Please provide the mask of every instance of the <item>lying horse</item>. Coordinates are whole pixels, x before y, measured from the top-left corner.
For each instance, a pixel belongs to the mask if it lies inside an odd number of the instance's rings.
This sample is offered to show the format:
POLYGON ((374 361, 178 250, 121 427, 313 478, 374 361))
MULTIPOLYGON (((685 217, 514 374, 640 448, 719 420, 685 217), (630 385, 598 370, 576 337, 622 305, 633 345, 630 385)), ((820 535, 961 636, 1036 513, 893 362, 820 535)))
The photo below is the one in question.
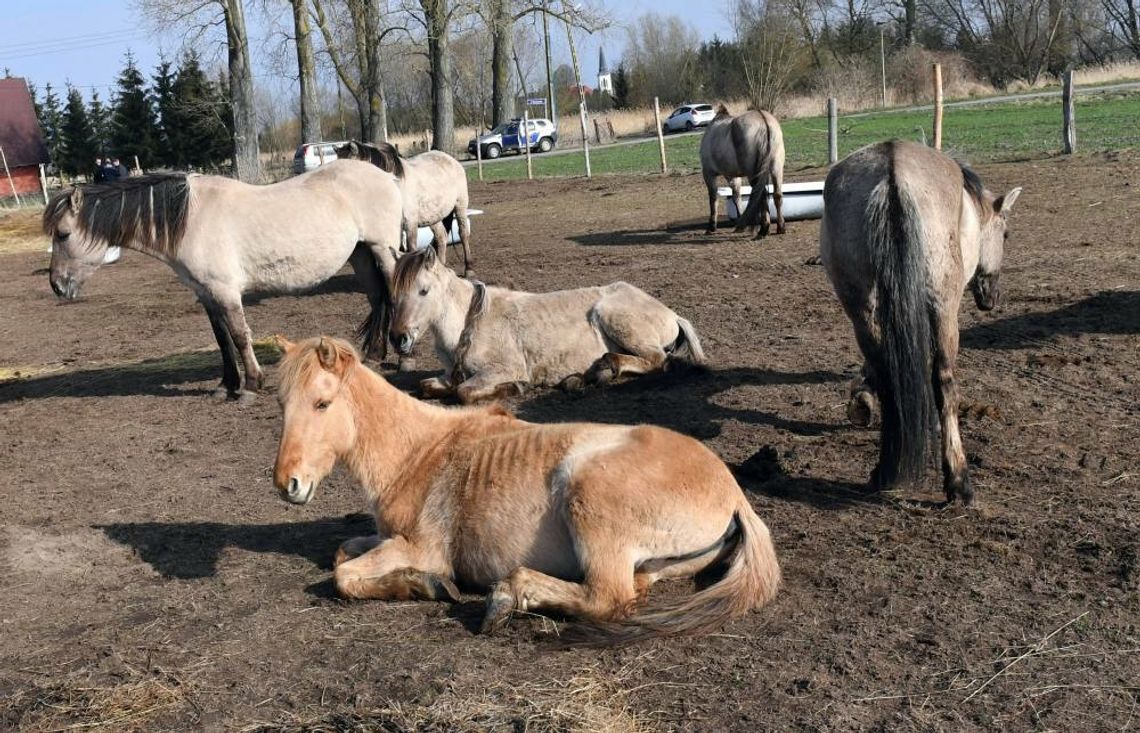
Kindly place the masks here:
POLYGON ((283 499, 297 505, 310 502, 320 481, 342 460, 361 484, 375 513, 378 535, 347 540, 335 555, 334 583, 344 598, 394 600, 459 600, 457 585, 489 591, 482 630, 487 633, 505 624, 514 610, 572 615, 597 624, 583 641, 626 642, 649 636, 701 632, 767 603, 776 594, 781 575, 768 529, 749 504, 726 465, 700 442, 660 427, 581 424, 532 424, 517 419, 500 408, 442 408, 409 397, 364 366, 348 342, 319 337, 295 345, 278 337, 285 355, 280 367, 279 399, 285 418, 273 477, 283 499), (635 609, 655 580, 682 577, 727 565, 721 580, 686 599, 640 613, 635 609))
POLYGON ((436 251, 441 261, 446 261, 446 253, 453 219, 457 221, 464 257, 464 276, 468 276, 473 268, 469 245, 470 232, 467 211, 469 201, 466 171, 456 159, 441 151, 429 151, 410 158, 402 158, 395 146, 388 143, 371 144, 351 141, 335 149, 338 157, 365 160, 395 175, 400 183, 403 196, 405 216, 405 250, 415 250, 419 226, 429 226, 433 232, 436 251))
POLYGON ((390 335, 398 353, 409 354, 422 333, 431 332, 437 354, 445 366, 444 375, 421 382, 423 396, 438 397, 455 393, 463 403, 520 392, 525 384, 579 386, 584 382, 600 383, 625 374, 641 374, 662 370, 670 357, 682 355, 694 363, 704 363, 704 353, 692 324, 646 293, 626 283, 538 294, 512 291, 461 278, 440 263, 431 248, 425 248, 400 257, 391 284, 393 315, 390 335))
POLYGON ((998 198, 984 188, 977 174, 944 154, 918 144, 895 141, 864 147, 836 165, 826 178, 820 240, 822 262, 855 331, 856 338, 866 361, 861 379, 853 387, 848 408, 849 420, 864 427, 870 424, 877 396, 882 414, 880 457, 869 484, 877 490, 922 478, 936 408, 941 415, 943 486, 948 500, 971 502, 973 495, 958 426, 958 388, 954 373, 959 340, 958 309, 965 286, 970 285, 978 308, 989 311, 1000 302, 999 280, 1009 211, 1021 192, 1019 187, 998 198))
POLYGON ((707 233, 713 233, 717 230, 718 175, 729 180, 737 213, 736 232, 759 223, 757 238, 768 236, 770 229, 767 183, 772 182, 774 204, 777 216, 777 234, 783 234, 786 230, 782 207, 783 199, 782 188, 785 151, 780 123, 767 111, 749 111, 733 118, 724 105, 720 105, 714 119, 703 134, 700 147, 700 157, 702 172, 708 191, 710 215, 707 233), (741 212, 741 177, 748 179, 751 189, 748 207, 741 212))
POLYGON ((43 215, 43 230, 53 238, 50 277, 51 287, 61 298, 76 299, 84 282, 102 262, 109 244, 135 249, 165 262, 196 293, 208 316, 223 359, 223 377, 217 394, 249 401, 262 385, 263 373, 257 361, 241 298, 247 292, 276 293, 301 291, 326 281, 349 260, 373 307, 366 325, 368 345, 384 351, 388 301, 386 276, 394 266, 393 247, 399 244, 402 208, 400 191, 393 176, 365 163, 339 160, 315 171, 271 185, 255 186, 226 177, 172 173, 133 177, 107 183, 71 187, 50 199, 43 215), (245 370, 244 392, 237 364, 239 353, 245 370))

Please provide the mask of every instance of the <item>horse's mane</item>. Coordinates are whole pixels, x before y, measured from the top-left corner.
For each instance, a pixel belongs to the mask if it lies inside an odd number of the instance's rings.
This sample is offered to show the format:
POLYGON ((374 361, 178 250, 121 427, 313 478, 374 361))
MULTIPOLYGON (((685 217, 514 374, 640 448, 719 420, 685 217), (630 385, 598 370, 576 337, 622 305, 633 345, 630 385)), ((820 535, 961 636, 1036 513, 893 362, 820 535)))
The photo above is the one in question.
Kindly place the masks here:
POLYGON ((91 244, 102 242, 111 246, 136 244, 145 249, 169 256, 176 254, 185 231, 189 201, 189 186, 186 173, 159 173, 103 183, 74 186, 59 193, 50 199, 43 213, 42 226, 46 234, 53 235, 60 220, 69 209, 75 211, 77 224, 91 244))
POLYGON ((964 188, 980 209, 984 207, 985 201, 985 187, 979 175, 965 163, 961 161, 956 161, 962 173, 964 188))
POLYGON ((341 339, 330 337, 314 337, 298 343, 283 358, 278 367, 278 382, 281 393, 286 394, 297 385, 307 383, 322 369, 318 349, 322 343, 333 347, 340 360, 347 360, 351 363, 360 362, 360 355, 350 343, 341 339))
POLYGON ((411 251, 401 256, 397 261, 392 278, 391 295, 393 299, 397 298, 412 287, 419 273, 435 259, 435 250, 430 246, 411 251))
POLYGON ((335 148, 338 157, 363 160, 393 174, 398 178, 404 178, 404 166, 403 159, 394 145, 385 142, 374 144, 353 140, 342 146, 335 148))
POLYGON ((714 119, 720 119, 732 116, 725 104, 722 103, 718 105, 714 119))

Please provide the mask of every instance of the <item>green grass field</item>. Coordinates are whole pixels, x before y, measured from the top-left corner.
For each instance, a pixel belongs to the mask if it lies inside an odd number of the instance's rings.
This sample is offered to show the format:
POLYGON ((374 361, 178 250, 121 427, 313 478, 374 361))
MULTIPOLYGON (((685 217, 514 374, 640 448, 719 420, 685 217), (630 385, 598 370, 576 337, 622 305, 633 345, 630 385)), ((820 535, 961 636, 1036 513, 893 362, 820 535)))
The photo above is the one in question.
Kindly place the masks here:
MULTIPOLYGON (((1061 139, 1061 101, 1053 99, 946 109, 944 118, 943 149, 973 161, 1031 158, 1059 152, 1061 139)), ((1140 93, 1078 97, 1076 111, 1078 153, 1140 147, 1140 93)), ((839 117, 839 152, 841 157, 866 144, 892 138, 919 140, 931 138, 932 112, 886 112, 865 116, 839 117)), ((827 165, 827 122, 825 117, 792 119, 783 124, 787 157, 786 170, 827 165)), ((592 149, 591 164, 594 175, 649 173, 659 170, 658 146, 655 138, 642 143, 592 149)), ((670 171, 694 171, 699 169, 698 152, 700 136, 666 138, 666 154, 670 171)), ((551 156, 533 155, 535 177, 583 175, 584 169, 581 153, 551 156)), ((484 165, 484 181, 526 178, 525 158, 484 165)), ((471 180, 478 178, 475 167, 467 169, 471 180)))

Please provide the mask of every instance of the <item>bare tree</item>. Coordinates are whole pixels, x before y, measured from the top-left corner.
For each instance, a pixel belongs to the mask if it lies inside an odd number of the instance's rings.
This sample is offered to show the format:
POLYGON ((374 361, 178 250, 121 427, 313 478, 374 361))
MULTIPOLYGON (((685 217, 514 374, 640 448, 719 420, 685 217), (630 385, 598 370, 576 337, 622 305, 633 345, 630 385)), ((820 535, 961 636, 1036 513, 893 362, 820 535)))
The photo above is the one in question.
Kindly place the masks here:
POLYGON ((764 0, 738 0, 735 13, 737 42, 740 46, 746 84, 749 92, 750 102, 753 107, 776 112, 794 76, 798 61, 796 57, 802 51, 796 21, 784 6, 764 0))
POLYGON ((663 15, 651 12, 641 15, 627 30, 627 40, 623 62, 629 67, 638 104, 651 104, 654 97, 659 97, 664 101, 679 102, 695 91, 693 81, 700 37, 695 28, 675 15, 663 15))
POLYGON ((1111 35, 1125 47, 1134 58, 1140 60, 1140 0, 1102 0, 1102 5, 1106 14, 1111 21, 1111 35))
POLYGON ((301 131, 302 142, 315 142, 322 139, 320 108, 317 95, 316 68, 310 31, 308 5, 307 0, 289 0, 292 10, 294 25, 294 41, 296 49, 299 84, 301 131))
POLYGON ((423 13, 422 21, 426 31, 431 82, 432 108, 432 149, 453 152, 455 147, 454 120, 454 101, 449 30, 453 12, 458 6, 450 0, 418 0, 423 13))
POLYGON ((388 122, 380 60, 380 46, 390 34, 407 29, 396 25, 383 27, 378 0, 313 0, 312 16, 321 32, 324 43, 324 50, 340 81, 356 104, 362 138, 369 142, 387 141, 388 122))
POLYGON ((222 25, 225 30, 228 72, 228 88, 233 116, 233 171, 240 180, 253 182, 260 181, 260 166, 257 118, 243 0, 200 0, 191 4, 180 0, 134 0, 154 25, 163 30, 177 30, 192 43, 201 39, 213 26, 222 25), (185 33, 188 24, 192 29, 189 35, 185 33))
POLYGON ((1034 83, 1056 60, 1060 36, 1059 32, 1065 16, 1062 0, 923 0, 932 18, 958 39, 959 46, 969 55, 976 66, 996 84, 1003 84, 1011 77, 1034 83))

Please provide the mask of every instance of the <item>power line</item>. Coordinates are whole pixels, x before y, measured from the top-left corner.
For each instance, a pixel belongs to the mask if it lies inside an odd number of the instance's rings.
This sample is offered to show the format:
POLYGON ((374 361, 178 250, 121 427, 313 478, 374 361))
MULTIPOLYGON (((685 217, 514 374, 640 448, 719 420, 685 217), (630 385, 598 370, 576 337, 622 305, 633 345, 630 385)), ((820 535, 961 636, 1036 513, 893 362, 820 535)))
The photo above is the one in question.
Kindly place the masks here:
POLYGON ((105 39, 112 36, 133 35, 139 32, 139 28, 125 28, 119 30, 73 36, 22 42, 0 46, 0 53, 27 50, 27 47, 45 46, 51 46, 91 40, 105 39))
POLYGON ((5 61, 84 50, 117 44, 124 45, 133 40, 142 40, 147 37, 145 33, 137 32, 131 35, 96 42, 84 43, 77 43, 55 48, 48 48, 9 55, 0 50, 0 59, 5 61))

